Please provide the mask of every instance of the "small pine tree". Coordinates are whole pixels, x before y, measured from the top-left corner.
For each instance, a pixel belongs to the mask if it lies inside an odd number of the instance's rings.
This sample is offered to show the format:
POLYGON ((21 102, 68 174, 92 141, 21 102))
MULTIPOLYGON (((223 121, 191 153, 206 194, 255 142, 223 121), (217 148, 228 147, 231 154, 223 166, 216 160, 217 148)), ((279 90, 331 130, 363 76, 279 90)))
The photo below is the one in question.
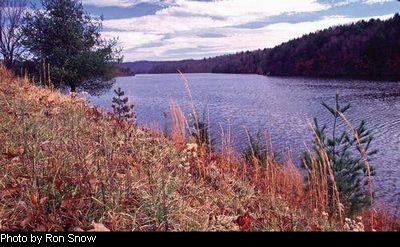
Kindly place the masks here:
POLYGON ((214 140, 211 135, 210 127, 207 119, 207 115, 205 111, 204 110, 201 121, 193 117, 189 118, 191 119, 190 123, 190 127, 189 132, 190 130, 191 135, 199 146, 205 146, 211 149, 212 150, 214 140))
POLYGON ((116 95, 112 100, 113 104, 112 105, 114 112, 119 118, 134 121, 136 117, 133 111, 133 105, 128 102, 129 101, 128 97, 124 97, 125 93, 121 88, 118 88, 118 89, 114 91, 116 95))
MULTIPOLYGON (((378 152, 375 150, 370 150, 371 143, 373 139, 371 131, 366 128, 364 120, 355 130, 358 141, 353 133, 349 133, 345 130, 340 134, 338 134, 338 125, 342 120, 341 115, 350 109, 350 105, 341 106, 339 102, 339 94, 336 94, 335 105, 336 106, 332 107, 323 102, 323 105, 331 114, 334 120, 331 137, 329 136, 326 125, 320 126, 317 119, 315 117, 313 128, 315 132, 315 137, 313 141, 313 149, 318 165, 322 167, 323 161, 322 151, 327 154, 334 174, 334 178, 341 202, 344 204, 346 212, 352 214, 365 207, 370 206, 371 199, 369 191, 366 188, 369 182, 367 170, 367 166, 364 153, 370 157, 378 152)), ((311 167, 312 159, 309 153, 304 154, 304 161, 309 168, 311 167)), ((332 202, 333 200, 331 190, 328 198, 332 202)), ((327 181, 333 182, 328 177, 327 181)), ((320 169, 320 167, 315 167, 315 169, 320 169)), ((332 191, 332 183, 330 187, 332 191)), ((373 176, 374 172, 370 174, 373 176)))
POLYGON ((255 164, 253 163, 263 164, 265 161, 268 155, 268 149, 265 141, 260 131, 258 131, 256 135, 250 135, 249 133, 249 138, 247 146, 241 151, 241 155, 244 160, 249 164, 255 164))

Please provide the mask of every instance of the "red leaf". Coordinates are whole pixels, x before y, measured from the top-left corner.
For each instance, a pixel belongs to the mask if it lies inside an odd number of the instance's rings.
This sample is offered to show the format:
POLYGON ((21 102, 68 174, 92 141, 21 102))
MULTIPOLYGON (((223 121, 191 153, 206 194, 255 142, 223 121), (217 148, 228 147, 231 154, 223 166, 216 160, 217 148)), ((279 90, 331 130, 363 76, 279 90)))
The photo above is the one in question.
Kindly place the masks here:
POLYGON ((214 153, 212 153, 210 159, 210 161, 217 161, 218 159, 218 155, 214 153))
POLYGON ((96 179, 96 174, 93 173, 89 175, 89 183, 92 190, 96 190, 98 186, 99 182, 97 178, 96 179))
POLYGON ((0 191, 0 197, 3 198, 7 197, 11 197, 17 193, 17 189, 13 187, 10 187, 6 189, 0 191))
POLYGON ((73 200, 71 199, 64 199, 66 200, 62 200, 60 207, 65 209, 71 206, 72 204, 73 206, 73 200))
POLYGON ((61 195, 63 194, 62 187, 61 188, 62 184, 60 180, 56 178, 53 183, 57 190, 61 195))
POLYGON ((31 200, 32 204, 37 205, 38 205, 38 195, 35 194, 31 194, 30 198, 31 196, 31 200))
POLYGON ((238 224, 242 231, 248 231, 250 229, 253 218, 247 213, 244 215, 237 218, 236 223, 238 224))
POLYGON ((8 156, 6 157, 11 159, 13 158, 22 156, 24 154, 25 150, 23 147, 18 147, 20 148, 8 149, 4 152, 4 155, 8 156))

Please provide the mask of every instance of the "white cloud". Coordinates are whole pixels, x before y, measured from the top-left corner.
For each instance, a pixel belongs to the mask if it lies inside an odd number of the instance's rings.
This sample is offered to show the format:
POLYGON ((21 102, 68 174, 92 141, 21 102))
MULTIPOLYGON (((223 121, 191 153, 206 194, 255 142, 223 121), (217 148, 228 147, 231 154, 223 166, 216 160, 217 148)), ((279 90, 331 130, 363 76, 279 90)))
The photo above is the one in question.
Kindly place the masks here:
POLYGON ((202 29, 207 28, 216 28, 239 25, 286 13, 312 12, 322 10, 328 8, 328 6, 317 2, 316 0, 283 0, 279 1, 271 0, 265 0, 261 2, 258 0, 223 0, 206 2, 201 1, 175 0, 175 4, 159 11, 154 15, 125 19, 105 20, 104 26, 115 30, 128 31, 142 31, 162 34, 202 29))
POLYGON ((83 0, 82 3, 86 5, 90 5, 102 7, 108 6, 112 6, 127 7, 132 5, 131 1, 127 0, 83 0))
MULTIPOLYGON (((298 23, 279 23, 273 24, 257 29, 251 29, 229 28, 219 30, 217 32, 226 36, 216 38, 202 37, 193 34, 189 35, 175 36, 168 39, 158 40, 161 44, 158 44, 156 48, 152 47, 142 47, 133 45, 128 45, 132 50, 125 54, 125 59, 129 61, 158 58, 156 59, 166 60, 188 58, 201 58, 218 54, 225 54, 248 50, 252 50, 273 47, 294 38, 302 36, 303 34, 312 32, 332 26, 355 22, 363 19, 367 20, 373 18, 388 19, 393 15, 386 15, 382 16, 373 16, 362 18, 354 18, 342 16, 329 16, 317 21, 304 22, 298 23), (182 52, 182 50, 188 50, 188 52, 182 52)), ((129 44, 130 40, 124 41, 129 44)))
POLYGON ((152 34, 148 34, 141 32, 125 32, 105 31, 107 32, 102 32, 103 37, 109 39, 116 37, 120 38, 119 39, 120 44, 123 48, 127 50, 153 42, 158 41, 164 37, 161 35, 152 34))
POLYGON ((394 1, 392 0, 364 0, 364 3, 369 4, 369 5, 383 3, 391 1, 394 1))
MULTIPOLYGON (((111 6, 118 7, 128 7, 141 3, 158 3, 163 1, 157 0, 82 0, 82 3, 86 5, 91 5, 101 7, 107 7, 111 6)), ((169 1, 168 1, 166 2, 171 2, 169 1)))
MULTIPOLYGON (((167 0, 162 3, 169 3, 166 7, 152 15, 121 19, 105 20, 103 24, 109 31, 102 33, 107 37, 119 36, 121 43, 125 51, 125 60, 157 59, 170 60, 168 59, 197 58, 246 50, 250 50, 274 46, 295 37, 334 25, 342 24, 357 21, 361 19, 342 16, 329 16, 317 21, 305 21, 298 23, 277 23, 254 29, 238 28, 242 25, 254 22, 267 20, 272 17, 284 14, 309 13, 328 9, 333 6, 337 6, 337 3, 322 3, 316 0, 245 0, 226 0, 204 1, 182 0, 167 0), (207 33, 219 34, 214 37, 207 37, 207 33)), ((124 6, 144 1, 114 0, 109 1, 97 0, 84 0, 85 3, 93 2, 99 4, 118 4, 124 6)), ((379 0, 349 0, 345 3, 357 1, 371 2, 379 0)), ((145 2, 161 2, 148 0, 145 2)), ((345 4, 342 0, 341 5, 345 4)))
POLYGON ((320 10, 327 8, 328 5, 322 4, 315 0, 282 0, 278 1, 274 0, 265 0, 261 1, 257 0, 245 0, 247 1, 240 0, 206 1, 175 0, 175 6, 165 9, 159 12, 166 14, 174 14, 182 12, 209 16, 220 17, 246 16, 257 15, 265 16, 278 15, 287 12, 310 12, 320 10))

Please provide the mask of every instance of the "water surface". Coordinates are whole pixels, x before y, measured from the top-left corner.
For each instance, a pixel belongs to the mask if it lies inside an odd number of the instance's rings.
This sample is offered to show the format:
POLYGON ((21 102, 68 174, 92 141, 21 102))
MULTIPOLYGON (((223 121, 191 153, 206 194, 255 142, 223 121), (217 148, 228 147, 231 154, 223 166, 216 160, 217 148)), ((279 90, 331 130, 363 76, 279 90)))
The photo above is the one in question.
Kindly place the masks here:
MULTIPOLYGON (((209 111, 213 135, 218 140, 221 124, 226 127, 230 123, 234 137, 235 146, 239 149, 245 145, 247 140, 244 127, 251 133, 263 130, 267 131, 275 150, 279 153, 286 154, 289 149, 297 161, 312 138, 312 134, 307 123, 314 117, 318 118, 321 123, 332 123, 332 118, 326 110, 321 106, 321 102, 333 103, 336 91, 340 93, 342 101, 351 103, 352 107, 347 113, 348 118, 355 127, 362 120, 366 120, 368 127, 374 129, 374 138, 373 147, 379 149, 379 153, 374 157, 372 162, 377 172, 374 182, 377 197, 393 204, 400 205, 400 82, 364 81, 352 80, 269 77, 254 75, 196 74, 190 74, 186 76, 190 80, 193 97, 199 111, 209 111)), ((176 74, 165 74, 161 75, 138 75, 134 77, 118 77, 112 89, 99 96, 90 96, 89 100, 94 104, 111 111, 111 100, 114 95, 113 89, 121 87, 134 104, 138 122, 148 126, 157 126, 162 130, 169 122, 164 113, 169 114, 169 100, 173 99, 180 104, 185 112, 190 112, 189 102, 182 78, 176 74)))

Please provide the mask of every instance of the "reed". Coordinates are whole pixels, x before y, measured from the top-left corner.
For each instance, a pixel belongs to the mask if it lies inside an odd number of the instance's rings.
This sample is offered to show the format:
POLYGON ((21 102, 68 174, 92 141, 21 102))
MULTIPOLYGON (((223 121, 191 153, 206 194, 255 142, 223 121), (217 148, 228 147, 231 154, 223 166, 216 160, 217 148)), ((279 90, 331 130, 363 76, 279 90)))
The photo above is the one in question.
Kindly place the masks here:
POLYGON ((327 213, 332 211, 337 213, 341 224, 344 224, 345 215, 344 208, 339 196, 339 192, 337 187, 331 162, 328 155, 326 151, 325 145, 320 139, 314 127, 309 122, 310 129, 312 130, 315 137, 317 141, 317 151, 322 159, 323 160, 319 161, 316 156, 313 155, 311 151, 307 151, 311 158, 311 162, 307 164, 304 160, 303 163, 306 168, 308 172, 308 181, 307 185, 309 186, 308 192, 314 208, 317 212, 323 212, 327 213), (330 198, 333 198, 333 201, 330 201, 330 198))
POLYGON ((0 230, 72 231, 108 230, 115 231, 312 231, 353 230, 399 230, 398 220, 378 212, 374 215, 374 222, 362 221, 362 228, 355 216, 339 214, 340 201, 335 201, 336 214, 328 214, 329 204, 326 193, 334 193, 326 175, 331 172, 327 161, 322 167, 312 163, 317 169, 311 169, 309 188, 305 187, 302 172, 293 162, 289 154, 286 160, 278 162, 273 155, 268 155, 256 166, 246 164, 232 146, 232 131, 229 124, 226 129, 222 128, 221 151, 217 152, 200 147, 188 138, 186 117, 175 101, 170 104, 173 127, 173 138, 167 138, 160 133, 117 118, 112 114, 105 113, 81 99, 61 94, 51 89, 18 82, 16 78, 0 65, 0 161, 0 230))
POLYGON ((174 100, 170 100, 170 111, 172 123, 172 131, 171 136, 173 141, 179 144, 185 144, 187 135, 186 131, 188 130, 187 125, 188 127, 187 121, 180 107, 174 100))
POLYGON ((362 161, 362 162, 365 166, 365 168, 367 172, 367 177, 368 181, 367 182, 369 194, 370 204, 371 205, 370 212, 370 217, 371 225, 374 225, 374 216, 376 212, 374 208, 374 199, 373 190, 372 171, 371 166, 369 161, 369 157, 367 153, 366 149, 361 140, 359 134, 356 130, 352 125, 346 116, 342 113, 339 113, 340 116, 346 124, 350 130, 356 140, 358 145, 358 149, 361 155, 362 161))

